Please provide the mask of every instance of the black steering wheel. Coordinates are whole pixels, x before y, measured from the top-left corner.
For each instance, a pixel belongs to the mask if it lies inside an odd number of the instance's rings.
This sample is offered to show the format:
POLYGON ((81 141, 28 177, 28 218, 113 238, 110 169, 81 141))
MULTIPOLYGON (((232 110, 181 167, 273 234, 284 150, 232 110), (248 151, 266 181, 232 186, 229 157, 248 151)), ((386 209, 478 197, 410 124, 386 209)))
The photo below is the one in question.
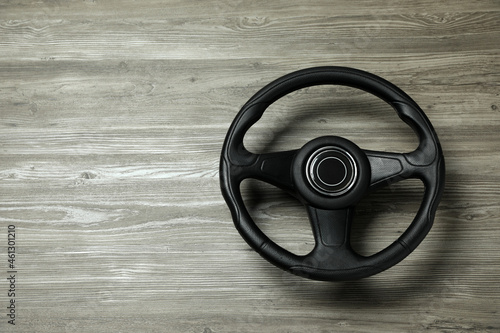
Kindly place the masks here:
POLYGON ((230 126, 223 146, 220 167, 220 178, 222 193, 230 209, 235 226, 247 243, 262 256, 274 265, 298 275, 317 280, 351 280, 367 277, 392 267, 411 253, 423 240, 431 228, 444 186, 445 171, 444 159, 438 138, 430 122, 422 110, 408 95, 391 83, 375 75, 356 69, 340 67, 320 67, 302 70, 286 75, 267 85, 253 96, 242 108, 230 126), (363 150, 349 140, 334 136, 319 137, 307 143, 301 149, 265 154, 255 154, 244 148, 243 137, 250 127, 260 119, 267 107, 280 98, 296 90, 312 86, 325 84, 342 85, 361 89, 382 99, 392 106, 400 118, 416 132, 419 138, 419 146, 414 152, 399 153, 363 150), (350 230, 355 205, 369 191, 400 180, 410 178, 419 178, 425 186, 424 196, 416 216, 405 232, 388 247, 370 256, 363 256, 355 252, 350 244, 350 230), (246 177, 264 181, 285 190, 299 199, 307 209, 315 241, 314 249, 306 255, 295 255, 273 242, 257 227, 247 210, 242 199, 240 184, 246 177))

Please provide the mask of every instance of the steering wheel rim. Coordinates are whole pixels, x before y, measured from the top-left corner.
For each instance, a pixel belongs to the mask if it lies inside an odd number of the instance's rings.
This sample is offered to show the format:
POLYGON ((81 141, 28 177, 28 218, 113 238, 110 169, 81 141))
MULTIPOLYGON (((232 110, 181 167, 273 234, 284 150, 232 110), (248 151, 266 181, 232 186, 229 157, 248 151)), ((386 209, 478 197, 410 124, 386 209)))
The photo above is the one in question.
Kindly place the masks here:
POLYGON ((330 66, 305 69, 284 76, 270 83, 256 93, 241 109, 228 130, 222 150, 220 166, 220 179, 222 193, 230 209, 235 226, 247 243, 262 256, 274 265, 298 275, 317 280, 352 280, 370 276, 387 269, 398 263, 411 253, 423 240, 431 228, 444 187, 444 159, 438 137, 429 120, 417 104, 403 91, 391 83, 371 73, 351 68, 330 66), (266 154, 254 154, 247 150, 243 143, 244 136, 250 127, 258 121, 269 106, 282 97, 294 91, 315 85, 341 85, 361 89, 382 99, 392 106, 400 118, 414 130, 419 138, 419 146, 412 152, 402 154, 363 150, 348 140, 333 136, 322 137, 312 140, 298 150, 266 154), (420 178, 426 187, 419 210, 407 230, 395 241, 384 249, 370 256, 363 256, 355 252, 350 245, 350 228, 355 205, 367 192, 390 183, 408 178, 420 178), (296 255, 281 247, 271 240, 258 228, 244 205, 239 184, 246 178, 260 179, 292 193, 306 206, 316 242, 314 249, 306 255, 296 255), (346 176, 337 184, 327 183, 336 179, 331 176, 333 168, 344 170, 346 176), (341 186, 347 177, 352 180, 347 191, 341 186), (331 172, 326 174, 323 169, 331 172))

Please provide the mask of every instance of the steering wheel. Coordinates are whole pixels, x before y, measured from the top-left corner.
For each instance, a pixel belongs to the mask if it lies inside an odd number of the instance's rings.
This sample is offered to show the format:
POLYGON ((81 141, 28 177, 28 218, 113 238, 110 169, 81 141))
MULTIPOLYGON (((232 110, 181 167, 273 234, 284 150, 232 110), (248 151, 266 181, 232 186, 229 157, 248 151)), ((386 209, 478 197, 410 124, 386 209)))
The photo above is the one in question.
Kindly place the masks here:
POLYGON ((341 67, 318 67, 298 71, 279 78, 258 91, 242 108, 230 126, 223 145, 220 164, 220 183, 223 196, 230 209, 235 226, 247 243, 263 257, 273 264, 294 274, 316 280, 352 280, 371 276, 389 268, 398 263, 411 253, 427 235, 432 226, 436 210, 443 192, 445 175, 444 159, 438 138, 429 120, 417 104, 399 88, 378 76, 356 69, 341 67), (379 97, 393 107, 399 117, 415 131, 419 138, 418 148, 412 152, 404 153, 364 150, 345 138, 334 136, 326 136, 313 139, 297 150, 260 154, 255 154, 244 148, 243 139, 248 129, 260 119, 266 109, 278 99, 296 90, 312 86, 325 84, 349 86, 360 89, 379 97), (386 248, 370 256, 361 256, 350 246, 350 233, 354 208, 361 198, 374 189, 408 178, 419 178, 426 187, 421 204, 412 222, 404 233, 386 248), (306 208, 316 243, 312 251, 305 255, 296 255, 278 245, 267 237, 253 221, 243 202, 240 187, 241 182, 248 178, 262 180, 286 191, 298 198, 306 208))

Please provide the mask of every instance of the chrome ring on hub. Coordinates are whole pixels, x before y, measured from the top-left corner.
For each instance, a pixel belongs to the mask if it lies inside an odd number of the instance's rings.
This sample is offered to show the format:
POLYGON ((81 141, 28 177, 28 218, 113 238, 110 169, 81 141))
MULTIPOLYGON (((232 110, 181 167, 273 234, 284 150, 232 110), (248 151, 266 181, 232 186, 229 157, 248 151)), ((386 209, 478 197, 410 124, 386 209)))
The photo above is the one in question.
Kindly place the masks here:
POLYGON ((310 156, 306 165, 306 176, 309 183, 316 191, 324 195, 331 196, 341 196, 350 190, 354 185, 357 178, 358 170, 354 159, 349 152, 334 146, 328 146, 320 149, 310 156))

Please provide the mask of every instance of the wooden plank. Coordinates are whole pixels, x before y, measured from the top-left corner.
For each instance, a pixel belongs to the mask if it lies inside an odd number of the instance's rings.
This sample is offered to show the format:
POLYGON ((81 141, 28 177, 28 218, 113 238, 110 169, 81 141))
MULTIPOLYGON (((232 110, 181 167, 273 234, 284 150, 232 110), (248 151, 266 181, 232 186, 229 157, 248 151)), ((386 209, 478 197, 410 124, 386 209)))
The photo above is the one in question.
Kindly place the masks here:
MULTIPOLYGON (((0 3, 0 234, 0 280, 8 280, 8 225, 16 226, 16 326, 8 324, 9 284, 0 284, 0 332, 305 332, 496 332, 500 330, 500 255, 498 251, 500 204, 499 72, 500 8, 497 0, 459 2, 420 0, 410 2, 348 1, 272 1, 120 1, 8 1, 0 3), (265 84, 296 69, 324 65, 351 66, 373 72, 400 86, 424 109, 438 133, 446 158, 446 189, 432 231, 415 252, 392 269, 362 281, 334 283, 312 281, 288 274, 266 262, 240 238, 219 190, 219 154, 228 127, 241 106, 265 84)), ((245 138, 245 145, 257 153, 298 148, 316 136, 335 134, 352 140, 363 148, 402 152, 413 150, 419 141, 385 102, 356 89, 329 86, 302 89, 273 104, 245 138)), ((372 254, 394 241, 412 221, 424 189, 420 181, 404 181, 365 197, 357 207, 352 234, 353 245, 361 254, 372 254)), ((242 187, 246 203, 259 227, 273 240, 293 252, 304 255, 314 247, 314 241, 303 205, 280 191, 257 181, 245 181, 242 187)))

